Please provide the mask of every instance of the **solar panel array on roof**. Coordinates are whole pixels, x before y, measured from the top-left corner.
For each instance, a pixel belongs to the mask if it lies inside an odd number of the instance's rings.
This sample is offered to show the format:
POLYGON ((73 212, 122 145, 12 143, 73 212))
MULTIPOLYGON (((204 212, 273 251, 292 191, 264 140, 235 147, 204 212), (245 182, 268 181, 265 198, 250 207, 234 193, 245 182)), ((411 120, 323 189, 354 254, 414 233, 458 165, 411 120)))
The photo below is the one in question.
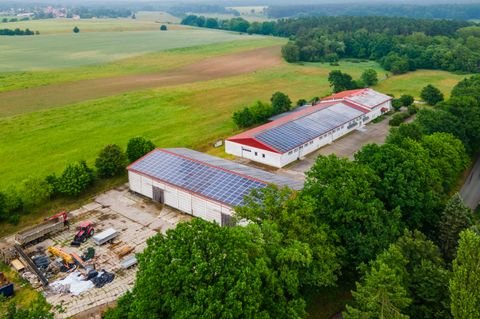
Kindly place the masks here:
POLYGON ((292 121, 264 131, 256 135, 255 138, 268 145, 284 153, 302 145, 311 140, 364 114, 362 111, 353 108, 340 102, 329 107, 307 115, 292 121))
POLYGON ((241 164, 228 160, 220 158, 185 148, 169 148, 168 151, 196 160, 224 169, 240 174, 249 176, 281 187, 286 186, 295 190, 299 190, 303 188, 303 180, 298 180, 291 177, 283 176, 278 173, 274 174, 269 172, 241 164))
POLYGON ((390 99, 390 97, 384 94, 371 90, 367 89, 368 90, 365 90, 360 93, 348 97, 348 99, 358 104, 366 106, 371 108, 372 107, 376 106, 390 99))
POLYGON ((248 178, 219 168, 214 167, 158 149, 153 151, 148 155, 131 165, 129 169, 134 170, 140 173, 156 178, 165 182, 185 189, 222 203, 232 206, 237 206, 242 204, 244 196, 249 194, 251 190, 266 187, 267 183, 248 178))

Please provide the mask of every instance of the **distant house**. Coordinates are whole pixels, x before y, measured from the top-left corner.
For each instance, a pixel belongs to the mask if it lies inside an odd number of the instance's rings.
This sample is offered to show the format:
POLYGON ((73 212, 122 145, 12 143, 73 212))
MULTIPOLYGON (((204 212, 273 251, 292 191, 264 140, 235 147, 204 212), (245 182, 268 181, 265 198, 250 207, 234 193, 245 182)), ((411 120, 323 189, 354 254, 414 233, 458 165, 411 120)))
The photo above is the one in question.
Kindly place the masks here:
POLYGON ((225 142, 226 153, 271 166, 280 168, 328 144, 350 132, 361 127, 391 109, 391 97, 368 88, 341 92, 325 98, 317 104, 301 108, 300 110, 287 113, 282 116, 275 117, 273 121, 229 138, 225 142))
POLYGON ((173 148, 171 149, 155 149, 128 167, 128 174, 130 190, 150 198, 159 203, 164 204, 194 216, 226 226, 232 223, 233 208, 243 204, 244 196, 249 194, 254 189, 260 189, 265 187, 269 184, 275 184, 279 186, 287 186, 298 191, 303 187, 303 183, 298 181, 202 153, 183 148, 173 148))

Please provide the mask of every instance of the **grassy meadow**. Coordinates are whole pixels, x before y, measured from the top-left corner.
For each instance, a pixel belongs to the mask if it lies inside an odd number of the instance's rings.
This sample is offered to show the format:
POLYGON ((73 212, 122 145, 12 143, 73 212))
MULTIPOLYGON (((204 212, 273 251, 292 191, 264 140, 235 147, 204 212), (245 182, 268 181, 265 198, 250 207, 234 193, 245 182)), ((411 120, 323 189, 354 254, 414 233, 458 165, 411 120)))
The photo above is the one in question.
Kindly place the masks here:
POLYGON ((96 32, 87 33, 81 32, 77 34, 70 33, 34 36, 23 36, 3 37, 0 43, 0 72, 17 71, 26 71, 68 68, 88 65, 105 63, 125 58, 142 55, 147 53, 222 42, 255 38, 255 36, 241 35, 235 33, 206 29, 180 29, 163 32, 159 30, 154 31, 96 32))

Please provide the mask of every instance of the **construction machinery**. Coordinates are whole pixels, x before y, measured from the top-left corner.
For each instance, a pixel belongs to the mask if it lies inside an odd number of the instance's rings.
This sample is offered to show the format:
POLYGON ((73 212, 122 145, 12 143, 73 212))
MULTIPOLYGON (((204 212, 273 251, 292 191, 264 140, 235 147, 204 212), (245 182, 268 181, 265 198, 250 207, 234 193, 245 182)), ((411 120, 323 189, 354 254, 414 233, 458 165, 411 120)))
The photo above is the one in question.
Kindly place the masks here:
POLYGON ((70 254, 65 252, 59 248, 57 247, 50 246, 47 250, 49 253, 55 256, 62 258, 62 259, 67 265, 71 265, 74 264, 74 259, 70 254))
POLYGON ((16 234, 15 239, 16 243, 21 246, 25 246, 29 244, 34 242, 39 241, 49 235, 56 232, 61 231, 68 227, 68 217, 67 212, 63 211, 55 215, 45 219, 41 224, 35 226, 20 232, 16 234))
POLYGON ((95 232, 93 224, 91 221, 83 221, 85 222, 81 222, 78 226, 78 231, 74 238, 74 239, 71 244, 73 246, 80 246, 80 244, 85 242, 90 237, 94 236, 95 232))

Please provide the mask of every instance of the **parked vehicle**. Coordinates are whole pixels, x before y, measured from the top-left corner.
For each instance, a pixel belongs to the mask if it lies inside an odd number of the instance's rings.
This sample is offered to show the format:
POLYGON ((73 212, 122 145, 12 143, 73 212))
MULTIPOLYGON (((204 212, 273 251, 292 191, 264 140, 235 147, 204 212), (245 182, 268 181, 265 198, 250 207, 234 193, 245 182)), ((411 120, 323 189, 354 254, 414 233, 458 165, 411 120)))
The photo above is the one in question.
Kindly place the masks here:
POLYGON ((94 236, 95 232, 93 224, 91 221, 84 221, 78 225, 78 233, 76 234, 74 239, 71 244, 73 246, 78 246, 82 243, 83 243, 89 238, 93 236, 94 236))
POLYGON ((20 232, 16 234, 15 239, 17 244, 23 247, 29 244, 42 239, 49 235, 63 230, 68 227, 68 214, 64 211, 46 219, 40 224, 20 232))

